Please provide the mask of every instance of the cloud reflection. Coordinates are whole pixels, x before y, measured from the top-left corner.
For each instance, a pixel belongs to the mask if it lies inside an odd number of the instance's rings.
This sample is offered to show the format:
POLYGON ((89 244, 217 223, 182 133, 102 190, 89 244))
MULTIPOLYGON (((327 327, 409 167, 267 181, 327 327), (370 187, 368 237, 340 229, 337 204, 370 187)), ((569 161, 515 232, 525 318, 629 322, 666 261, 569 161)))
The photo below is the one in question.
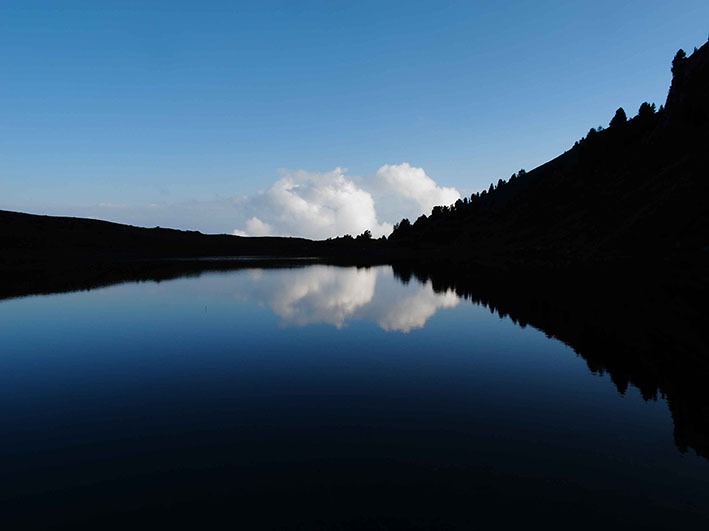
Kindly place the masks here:
POLYGON ((453 291, 448 291, 444 293, 435 293, 429 282, 420 286, 415 293, 395 301, 385 301, 379 311, 372 316, 374 321, 384 330, 394 330, 408 332, 413 329, 423 328, 426 323, 439 309, 455 307, 459 303, 459 299, 453 291))
POLYGON ((453 291, 435 293, 430 283, 423 284, 415 282, 405 285, 396 280, 390 267, 362 268, 346 268, 326 266, 314 266, 300 269, 276 269, 254 270, 242 277, 248 282, 240 291, 243 296, 257 299, 282 318, 284 325, 304 326, 308 324, 325 323, 341 328, 350 320, 362 319, 373 321, 384 330, 406 332, 422 327, 439 309, 455 307, 460 300, 453 291))

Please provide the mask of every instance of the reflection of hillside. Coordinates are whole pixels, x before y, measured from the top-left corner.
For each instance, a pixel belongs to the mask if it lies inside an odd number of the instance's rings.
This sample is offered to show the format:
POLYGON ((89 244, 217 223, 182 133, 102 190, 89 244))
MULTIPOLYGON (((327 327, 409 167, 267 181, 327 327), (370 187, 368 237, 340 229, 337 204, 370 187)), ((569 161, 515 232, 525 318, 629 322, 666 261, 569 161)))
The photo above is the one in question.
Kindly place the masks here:
POLYGON ((600 277, 596 275, 538 276, 494 273, 490 271, 461 271, 451 267, 426 267, 409 264, 394 267, 396 275, 406 282, 413 276, 423 282, 431 282, 436 291, 443 292, 454 289, 457 295, 483 305, 502 316, 508 316, 523 327, 529 324, 566 343, 585 359, 590 370, 595 373, 607 373, 622 395, 631 384, 638 388, 646 400, 655 400, 659 396, 666 397, 675 425, 675 442, 682 452, 692 447, 698 454, 709 457, 709 391, 706 384, 709 378, 709 332, 706 327, 705 295, 693 289, 663 288, 657 276, 641 278, 637 274, 600 277))

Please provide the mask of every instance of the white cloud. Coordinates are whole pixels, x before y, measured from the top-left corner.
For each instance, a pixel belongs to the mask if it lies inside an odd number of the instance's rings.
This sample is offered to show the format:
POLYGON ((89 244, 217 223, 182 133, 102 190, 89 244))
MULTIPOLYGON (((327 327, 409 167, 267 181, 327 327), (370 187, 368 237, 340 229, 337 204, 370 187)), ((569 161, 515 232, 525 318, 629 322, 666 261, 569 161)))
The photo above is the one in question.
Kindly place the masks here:
POLYGON ((250 202, 250 208, 260 215, 248 221, 244 229, 237 229, 234 234, 249 235, 263 235, 265 226, 271 234, 322 239, 347 233, 354 235, 370 230, 375 238, 390 233, 393 226, 389 223, 380 223, 377 218, 374 199, 370 193, 356 185, 352 180, 345 176, 343 168, 337 168, 331 172, 319 173, 300 171, 286 173, 265 192, 253 197, 250 202))
POLYGON ((255 215, 248 220, 243 228, 235 229, 234 234, 256 236, 265 235, 300 236, 319 239, 347 234, 356 235, 370 229, 374 237, 390 234, 394 223, 405 217, 415 218, 424 213, 429 214, 433 206, 451 204, 461 197, 457 189, 450 187, 441 187, 421 169, 405 163, 381 166, 372 179, 358 179, 357 184, 341 167, 325 173, 306 172, 302 170, 286 173, 265 192, 252 198, 247 202, 255 215), (389 220, 380 222, 374 205, 381 203, 385 205, 389 220))
POLYGON ((419 206, 422 213, 429 214, 434 206, 441 205, 449 205, 460 199, 460 194, 457 189, 450 187, 439 187, 435 181, 428 176, 422 168, 412 167, 408 162, 391 165, 387 164, 378 169, 376 176, 397 194, 415 201, 419 206))
POLYGON ((270 225, 255 217, 251 217, 246 223, 246 229, 243 231, 236 229, 233 232, 234 235, 241 236, 266 236, 273 235, 274 231, 270 225))
POLYGON ((120 204, 104 203, 55 209, 39 208, 34 210, 47 214, 87 217, 146 227, 160 226, 186 230, 198 230, 205 233, 229 233, 245 236, 290 236, 322 239, 350 234, 355 236, 369 229, 374 237, 390 234, 395 223, 406 217, 413 221, 422 213, 429 214, 433 206, 451 204, 461 196, 455 188, 440 186, 422 170, 405 162, 401 164, 384 165, 374 174, 367 177, 348 176, 342 168, 322 173, 301 170, 285 172, 266 190, 250 196, 236 196, 178 203, 120 204))

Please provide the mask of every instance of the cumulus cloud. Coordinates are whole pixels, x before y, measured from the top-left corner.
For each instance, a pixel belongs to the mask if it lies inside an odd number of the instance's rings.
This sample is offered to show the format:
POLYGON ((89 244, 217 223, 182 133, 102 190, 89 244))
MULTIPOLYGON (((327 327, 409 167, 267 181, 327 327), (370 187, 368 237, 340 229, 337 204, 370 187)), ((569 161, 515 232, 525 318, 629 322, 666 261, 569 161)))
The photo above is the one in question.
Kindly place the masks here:
POLYGON ((397 194, 415 201, 418 205, 422 213, 429 214, 434 206, 441 205, 449 205, 460 199, 460 194, 457 189, 450 187, 439 187, 435 181, 428 176, 422 168, 413 167, 408 163, 405 163, 381 166, 375 175, 397 194))
POLYGON ((300 170, 281 173, 280 177, 266 190, 249 196, 236 196, 178 203, 122 204, 100 203, 90 206, 80 206, 50 211, 42 209, 45 213, 96 218, 146 227, 158 226, 212 233, 230 233, 242 236, 289 236, 322 239, 350 234, 354 236, 370 229, 374 238, 390 234, 394 224, 405 217, 413 220, 423 213, 429 214, 433 206, 451 204, 461 197, 457 189, 440 186, 421 169, 405 163, 381 166, 377 172, 368 176, 348 176, 343 168, 321 173, 300 170))
POLYGON ((254 213, 243 226, 233 231, 237 235, 260 236, 267 235, 300 236, 319 239, 347 234, 355 235, 369 229, 374 237, 390 234, 394 223, 405 217, 415 218, 424 213, 429 214, 433 206, 453 204, 461 196, 456 188, 439 186, 423 170, 405 163, 381 166, 372 179, 352 178, 345 175, 345 170, 339 167, 330 172, 318 173, 302 171, 286 172, 268 190, 249 199, 246 206, 254 213), (380 221, 375 206, 381 203, 387 213, 387 221, 380 221))
POLYGON ((346 177, 342 168, 337 168, 331 172, 317 173, 302 171, 286 173, 265 192, 252 198, 251 208, 260 214, 250 218, 243 229, 235 229, 235 234, 252 236, 270 234, 289 236, 298 236, 319 239, 346 234, 357 235, 369 229, 375 237, 390 233, 392 229, 391 223, 380 223, 377 218, 374 199, 370 193, 357 185, 352 179, 346 177))
POLYGON ((273 235, 274 231, 272 227, 268 224, 256 217, 252 217, 246 221, 246 227, 244 231, 236 229, 233 232, 234 235, 241 236, 266 236, 273 235))

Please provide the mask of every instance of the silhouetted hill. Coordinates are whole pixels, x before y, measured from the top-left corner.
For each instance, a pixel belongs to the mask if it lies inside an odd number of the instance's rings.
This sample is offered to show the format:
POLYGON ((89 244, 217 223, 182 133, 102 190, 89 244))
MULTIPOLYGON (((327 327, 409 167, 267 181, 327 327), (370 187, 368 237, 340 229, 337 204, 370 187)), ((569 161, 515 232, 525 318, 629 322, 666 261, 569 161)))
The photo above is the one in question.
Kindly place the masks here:
POLYGON ((259 257, 349 257, 356 262, 365 248, 372 257, 382 254, 384 242, 361 238, 342 238, 326 241, 314 241, 302 238, 270 237, 242 237, 230 235, 207 235, 194 231, 184 231, 161 228, 143 228, 97 220, 66 217, 42 216, 0 210, 0 271, 17 271, 47 267, 74 267, 80 263, 114 263, 118 261, 208 257, 254 256, 259 257))
POLYGON ((553 160, 529 172, 520 171, 507 181, 500 180, 488 190, 446 207, 435 207, 430 216, 422 216, 412 224, 407 219, 396 225, 390 241, 412 247, 446 246, 458 253, 525 264, 562 264, 631 261, 705 264, 709 253, 709 205, 706 199, 709 187, 709 43, 686 58, 681 50, 673 62, 673 80, 665 106, 656 111, 654 106, 643 102, 637 115, 628 121, 620 108, 608 129, 592 130, 571 149, 553 160))
POLYGON ((278 249, 286 253, 296 248, 302 248, 309 240, 293 238, 245 238, 227 235, 206 235, 196 232, 167 229, 157 227, 150 229, 125 225, 98 220, 64 217, 41 216, 4 211, 0 211, 0 259, 16 259, 21 256, 31 259, 47 256, 79 258, 84 257, 128 258, 139 257, 175 257, 235 254, 236 255, 273 249, 278 249))

